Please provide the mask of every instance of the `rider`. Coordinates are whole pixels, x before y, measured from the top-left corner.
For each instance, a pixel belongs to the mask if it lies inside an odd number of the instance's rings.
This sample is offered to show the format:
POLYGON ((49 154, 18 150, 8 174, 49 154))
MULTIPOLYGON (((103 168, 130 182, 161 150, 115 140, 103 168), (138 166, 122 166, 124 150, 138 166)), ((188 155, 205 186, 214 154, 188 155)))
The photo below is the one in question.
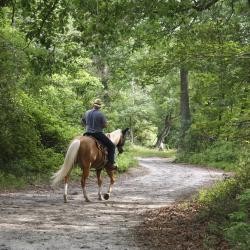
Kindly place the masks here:
POLYGON ((104 134, 103 129, 107 127, 107 122, 106 118, 102 112, 100 110, 102 106, 102 103, 100 99, 96 99, 93 104, 93 108, 92 109, 87 111, 83 117, 82 120, 83 123, 86 127, 86 133, 83 135, 89 135, 95 138, 100 141, 103 145, 107 147, 108 154, 107 159, 108 157, 108 161, 105 167, 105 168, 111 171, 117 170, 117 166, 114 165, 115 161, 114 162, 115 150, 115 146, 113 142, 104 134))

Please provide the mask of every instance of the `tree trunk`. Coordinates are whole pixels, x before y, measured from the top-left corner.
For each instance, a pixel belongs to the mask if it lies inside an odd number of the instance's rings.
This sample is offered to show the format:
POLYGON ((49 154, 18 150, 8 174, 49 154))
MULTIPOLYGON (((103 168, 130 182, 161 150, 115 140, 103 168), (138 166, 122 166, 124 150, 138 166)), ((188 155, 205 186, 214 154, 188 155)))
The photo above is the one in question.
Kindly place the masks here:
POLYGON ((180 140, 182 141, 186 134, 186 132, 189 128, 191 124, 191 117, 189 105, 189 98, 188 79, 188 71, 186 68, 182 67, 180 70, 180 77, 181 83, 180 81, 181 87, 180 105, 181 121, 181 136, 180 140))
MULTIPOLYGON (((134 137, 133 120, 131 115, 130 117, 130 122, 129 120, 130 126, 130 135, 132 144, 134 144, 134 137)), ((135 104, 135 83, 134 79, 132 79, 131 84, 132 101, 132 103, 133 107, 135 104)))
POLYGON ((130 130, 131 143, 134 144, 134 136, 133 125, 133 121, 131 115, 130 118, 130 122, 129 120, 130 126, 129 124, 130 130))
POLYGON ((172 118, 171 115, 172 114, 170 114, 166 116, 165 121, 164 127, 160 134, 158 136, 157 141, 155 145, 155 147, 160 149, 161 146, 164 140, 168 135, 170 131, 172 118))
POLYGON ((108 83, 109 69, 107 64, 103 64, 103 66, 102 64, 100 70, 101 76, 101 80, 102 84, 104 87, 104 96, 103 94, 104 101, 106 104, 110 101, 108 88, 108 83))

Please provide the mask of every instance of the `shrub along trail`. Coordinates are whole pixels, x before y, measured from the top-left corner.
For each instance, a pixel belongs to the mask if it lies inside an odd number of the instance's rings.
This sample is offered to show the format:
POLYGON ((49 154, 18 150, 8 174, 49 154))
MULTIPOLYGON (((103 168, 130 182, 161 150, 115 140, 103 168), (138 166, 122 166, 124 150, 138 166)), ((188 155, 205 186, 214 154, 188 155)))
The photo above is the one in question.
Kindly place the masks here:
MULTIPOLYGON (((88 191, 91 203, 84 202, 80 184, 76 183, 70 183, 69 190, 69 203, 63 203, 63 187, 59 188, 54 191, 47 186, 20 192, 2 193, 0 197, 0 249, 23 249, 27 250, 32 249, 113 249, 119 250, 152 249, 152 245, 149 240, 144 240, 141 233, 138 241, 136 230, 143 221, 143 213, 153 208, 161 208, 183 198, 188 197, 202 187, 207 186, 216 180, 223 178, 223 172, 214 170, 185 165, 171 163, 169 159, 153 158, 140 158, 140 167, 131 170, 127 173, 119 176, 110 199, 106 201, 98 201, 96 180, 91 178, 88 183, 88 191)), ((108 181, 106 178, 103 191, 107 191, 108 181)), ((176 241, 176 246, 181 245, 176 241)), ((150 238, 146 231, 145 235, 150 238)))

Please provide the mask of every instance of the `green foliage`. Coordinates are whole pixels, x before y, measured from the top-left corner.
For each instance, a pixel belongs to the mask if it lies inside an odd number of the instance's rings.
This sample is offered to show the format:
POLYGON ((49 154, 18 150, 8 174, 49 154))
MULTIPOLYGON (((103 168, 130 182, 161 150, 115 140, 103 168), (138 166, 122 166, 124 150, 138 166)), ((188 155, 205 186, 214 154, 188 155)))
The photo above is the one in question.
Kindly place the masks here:
POLYGON ((250 240, 250 225, 249 223, 239 222, 237 223, 233 223, 230 227, 225 229, 225 235, 227 240, 233 245, 234 249, 245 250, 249 249, 250 240))
MULTIPOLYGON (((250 175, 249 154, 247 152, 242 152, 241 157, 240 164, 234 177, 218 183, 210 189, 201 191, 198 200, 204 207, 200 215, 200 218, 205 218, 217 224, 219 235, 224 235, 234 249, 248 249, 250 232, 250 219, 249 214, 250 210, 250 175)), ((209 236, 217 234, 208 229, 209 236)))
POLYGON ((20 89, 21 82, 25 80, 25 77, 28 71, 28 61, 26 55, 20 48, 25 44, 21 34, 12 28, 4 27, 0 33, 0 66, 1 70, 0 83, 0 125, 1 129, 0 138, 0 152, 1 150, 0 164, 1 170, 12 161, 22 159, 29 155, 33 148, 36 148, 39 141, 39 136, 34 127, 34 121, 27 110, 26 106, 22 102, 22 95, 23 93, 20 89))
MULTIPOLYGON (((29 48, 25 48, 26 44, 24 38, 24 34, 19 30, 5 24, 0 33, 0 67, 1 71, 0 82, 0 123, 1 127, 0 140, 0 167, 2 175, 1 182, 1 187, 14 186, 19 187, 30 182, 34 182, 36 178, 46 178, 63 162, 63 156, 68 144, 73 137, 81 133, 80 122, 80 118, 82 113, 89 104, 90 99, 96 91, 96 88, 101 88, 100 84, 97 78, 89 74, 82 67, 84 62, 88 62, 88 59, 78 57, 78 59, 71 68, 59 69, 65 74, 53 74, 42 66, 48 66, 48 61, 44 61, 50 56, 46 50, 32 43, 29 48)), ((58 59, 62 60, 61 55, 57 52, 58 59)))
POLYGON ((131 134, 131 140, 135 143, 141 144, 146 146, 151 145, 155 139, 155 134, 156 128, 151 120, 146 118, 149 116, 154 116, 154 108, 152 104, 152 101, 149 95, 150 88, 143 89, 140 87, 134 86, 132 82, 127 90, 121 85, 118 89, 116 85, 111 89, 112 93, 112 97, 113 101, 105 111, 109 120, 110 120, 109 127, 110 131, 120 128, 124 128, 129 127, 131 134))
POLYGON ((43 149, 45 150, 34 148, 30 153, 29 157, 25 156, 25 158, 10 161, 8 165, 0 170, 0 189, 19 189, 31 184, 35 184, 40 182, 44 183, 49 183, 49 176, 58 169, 58 167, 63 161, 63 155, 55 152, 53 149, 43 149))
POLYGON ((2 190, 6 189, 10 190, 11 189, 19 189, 25 187, 27 184, 24 179, 16 176, 15 175, 0 171, 0 189, 2 190))
POLYGON ((174 149, 160 151, 155 149, 152 149, 145 147, 134 145, 130 149, 135 157, 160 157, 171 158, 175 158, 176 150, 172 150, 174 149))
POLYGON ((237 178, 239 181, 239 186, 243 189, 249 188, 250 186, 250 157, 249 152, 250 146, 249 143, 241 153, 239 162, 239 166, 236 173, 237 178))
POLYGON ((136 166, 138 162, 135 158, 132 152, 131 151, 131 150, 127 151, 126 153, 126 151, 122 154, 117 157, 117 161, 118 169, 120 173, 125 172, 129 169, 129 168, 134 167, 136 166))
POLYGON ((218 182, 218 183, 208 190, 202 190, 199 196, 199 201, 206 206, 213 212, 218 212, 218 214, 221 210, 223 214, 227 209, 229 211, 234 209, 234 204, 241 204, 240 207, 245 208, 250 204, 248 204, 250 181, 250 170, 248 150, 246 152, 242 152, 241 156, 241 160, 238 167, 234 177, 232 177, 223 181, 218 182), (218 209, 222 207, 224 209, 218 209))
POLYGON ((206 149, 202 150, 202 152, 179 152, 178 156, 178 160, 180 161, 189 162, 193 164, 206 165, 206 166, 215 167, 229 171, 235 170, 238 163, 240 159, 240 156, 244 147, 241 145, 237 143, 229 141, 224 141, 220 140, 210 144, 206 149))
POLYGON ((240 209, 243 211, 248 212, 250 209, 250 189, 246 189, 238 198, 240 206, 240 209))
POLYGON ((250 242, 250 189, 246 189, 245 191, 240 194, 237 198, 238 204, 239 202, 238 210, 229 215, 230 217, 230 222, 228 226, 224 229, 226 238, 235 249, 248 249, 250 242))
POLYGON ((225 216, 234 210, 237 204, 234 200, 236 196, 240 191, 237 181, 234 179, 228 179, 228 180, 221 182, 219 182, 210 189, 201 191, 199 195, 198 201, 205 206, 209 208, 209 214, 216 217, 225 216))

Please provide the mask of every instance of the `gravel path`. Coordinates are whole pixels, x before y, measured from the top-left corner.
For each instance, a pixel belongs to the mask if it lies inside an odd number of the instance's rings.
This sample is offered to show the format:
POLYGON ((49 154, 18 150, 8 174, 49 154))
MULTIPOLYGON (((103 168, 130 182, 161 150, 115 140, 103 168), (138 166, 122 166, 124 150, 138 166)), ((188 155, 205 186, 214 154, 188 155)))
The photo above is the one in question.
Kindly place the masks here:
MULTIPOLYGON (((0 194, 0 250, 31 250, 58 249, 63 250, 86 249, 97 250, 95 249, 124 250, 151 249, 142 243, 135 243, 133 237, 133 233, 134 226, 138 225, 143 219, 140 214, 147 209, 162 207, 189 196, 194 193, 202 187, 209 185, 213 182, 223 177, 223 172, 220 171, 179 164, 173 164, 169 159, 153 158, 139 158, 140 166, 117 178, 110 200, 106 201, 98 201, 97 196, 97 186, 95 178, 91 178, 87 186, 89 196, 92 202, 88 203, 84 202, 80 184, 76 183, 70 183, 69 188, 69 203, 63 203, 62 193, 64 189, 60 188, 54 191, 47 188, 40 188, 24 192, 4 193, 0 194)), ((108 180, 105 180, 104 187, 105 192, 108 187, 108 180)))

